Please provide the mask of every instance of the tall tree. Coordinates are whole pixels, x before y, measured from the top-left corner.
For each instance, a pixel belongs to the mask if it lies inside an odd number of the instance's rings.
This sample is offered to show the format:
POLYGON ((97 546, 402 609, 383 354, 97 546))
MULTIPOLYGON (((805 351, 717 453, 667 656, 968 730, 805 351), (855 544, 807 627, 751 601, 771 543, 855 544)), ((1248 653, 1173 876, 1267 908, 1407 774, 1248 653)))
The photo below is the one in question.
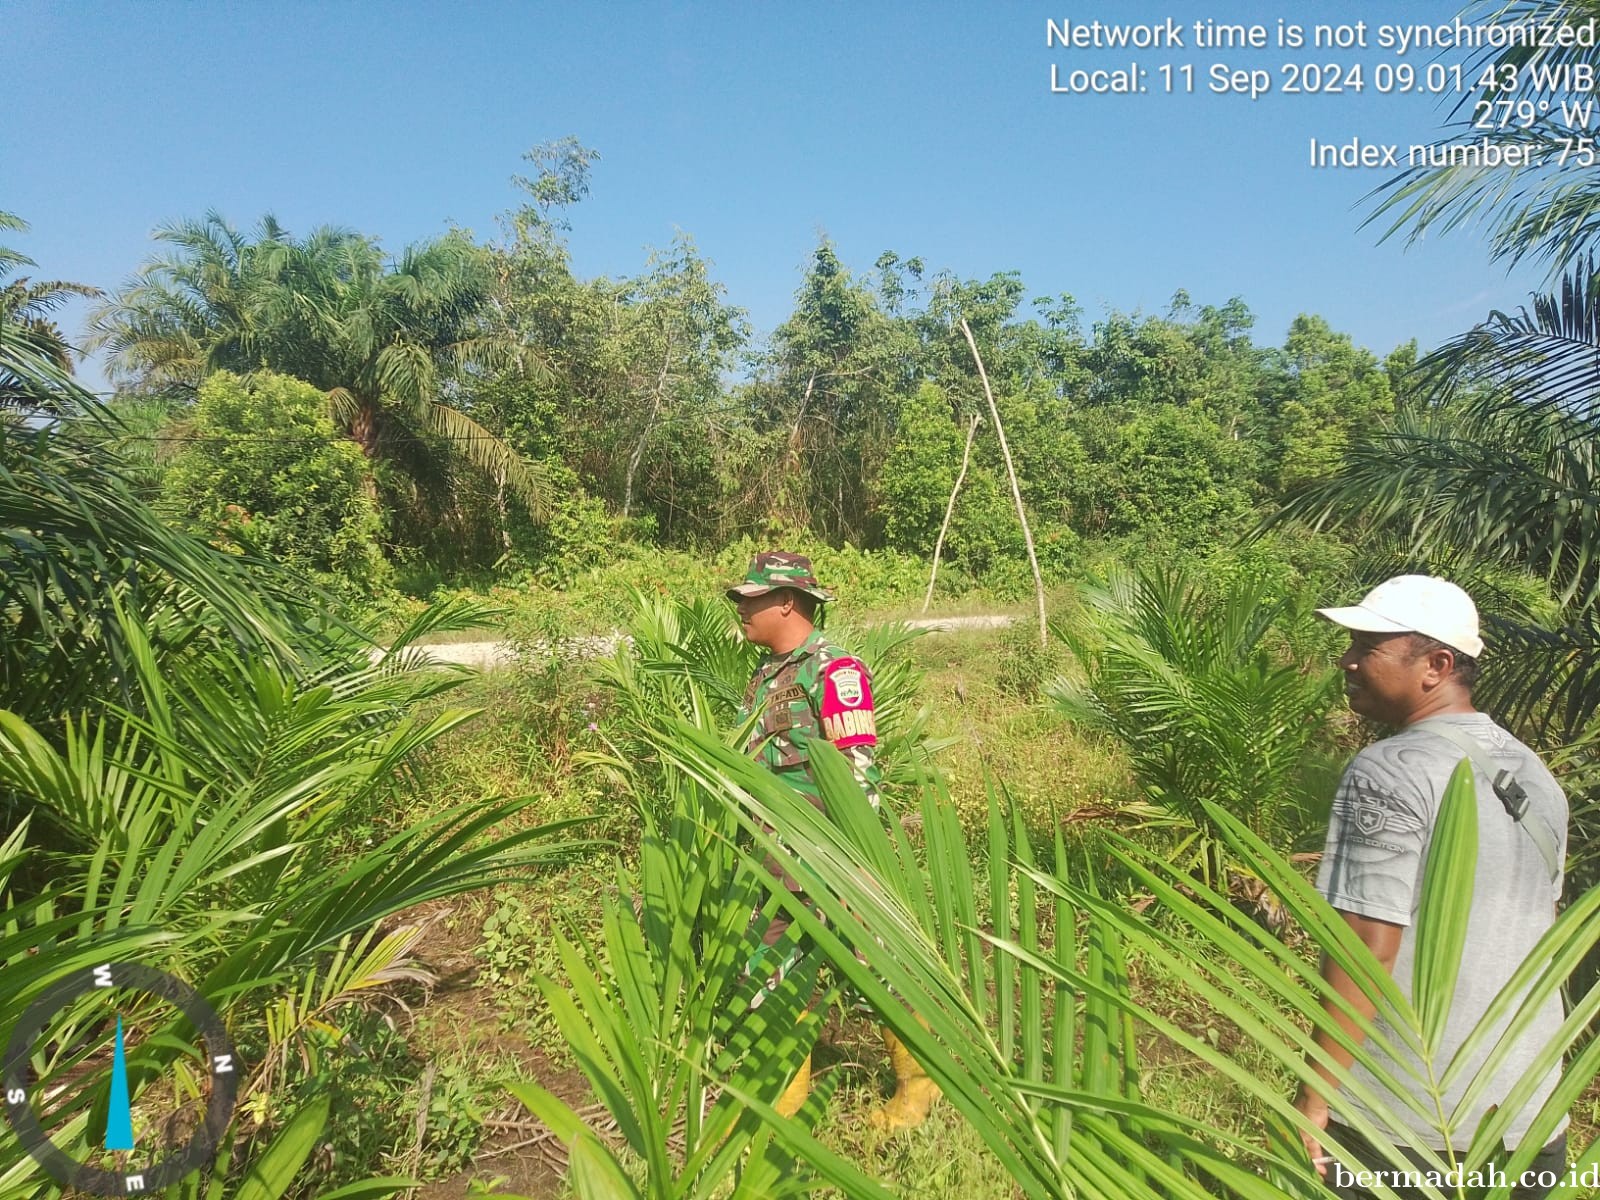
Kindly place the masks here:
POLYGON ((473 411, 504 432, 505 439, 530 460, 541 462, 552 483, 553 505, 549 520, 529 528, 520 512, 507 506, 503 490, 494 488, 476 498, 461 489, 460 520, 449 530, 454 546, 487 563, 514 552, 529 566, 549 551, 551 541, 588 523, 567 519, 593 510, 588 492, 612 477, 615 420, 608 399, 623 388, 614 359, 602 353, 615 328, 625 286, 607 279, 580 281, 573 272, 565 234, 571 224, 566 211, 589 193, 589 170, 599 156, 570 137, 534 147, 522 156, 534 171, 511 179, 525 198, 498 219, 502 235, 486 247, 493 284, 491 304, 497 323, 524 355, 534 355, 542 369, 487 372, 470 386, 473 411), (477 530, 465 528, 465 522, 476 519, 477 530))
POLYGON ((536 147, 524 156, 535 171, 513 179, 528 200, 502 219, 506 235, 492 250, 497 306, 518 341, 537 347, 552 370, 539 378, 497 379, 473 392, 486 408, 501 413, 508 435, 534 456, 559 456, 588 489, 625 517, 640 519, 667 540, 690 540, 716 532, 731 471, 725 462, 727 434, 740 424, 723 383, 748 335, 743 311, 726 303, 726 292, 687 235, 679 233, 668 248, 653 253, 645 271, 633 278, 580 280, 573 275, 566 238, 568 209, 589 192, 589 170, 597 155, 570 138, 536 147))
POLYGON ((677 508, 708 499, 703 485, 714 469, 707 453, 713 441, 724 394, 721 378, 749 334, 742 310, 724 303, 725 288, 710 278, 709 267, 687 235, 679 234, 668 251, 653 253, 647 271, 630 284, 622 310, 617 349, 623 355, 631 400, 622 425, 632 446, 625 463, 622 513, 631 516, 642 466, 651 478, 651 497, 666 526, 677 508))
MULTIPOLYGON (((870 285, 854 279, 826 240, 817 249, 797 295, 795 313, 773 333, 765 380, 754 394, 764 427, 780 442, 777 476, 782 488, 775 502, 777 519, 791 525, 807 526, 836 539, 873 540, 877 531, 868 527, 870 485, 892 445, 898 397, 911 391, 917 344, 908 323, 889 314, 870 285)), ((887 256, 878 262, 892 288, 899 288, 902 277, 886 268, 887 256)), ((912 274, 921 271, 913 259, 912 274)))
POLYGON ((202 219, 164 227, 154 235, 174 249, 149 263, 95 315, 95 343, 111 350, 113 371, 142 383, 195 388, 212 371, 269 369, 296 377, 325 391, 336 422, 371 461, 395 464, 410 478, 437 481, 451 458, 457 458, 515 492, 532 510, 540 507, 545 496, 538 472, 455 403, 464 377, 517 364, 537 367, 537 361, 502 332, 489 309, 492 279, 486 254, 461 232, 407 249, 398 260, 389 260, 373 237, 326 226, 299 241, 268 215, 253 236, 241 234, 214 211, 202 219))
POLYGON ((1270 460, 1278 489, 1329 476, 1338 469, 1348 445, 1393 412, 1393 394, 1389 379, 1370 352, 1355 346, 1349 335, 1335 333, 1323 318, 1302 314, 1293 320, 1284 349, 1285 370, 1272 416, 1270 460))

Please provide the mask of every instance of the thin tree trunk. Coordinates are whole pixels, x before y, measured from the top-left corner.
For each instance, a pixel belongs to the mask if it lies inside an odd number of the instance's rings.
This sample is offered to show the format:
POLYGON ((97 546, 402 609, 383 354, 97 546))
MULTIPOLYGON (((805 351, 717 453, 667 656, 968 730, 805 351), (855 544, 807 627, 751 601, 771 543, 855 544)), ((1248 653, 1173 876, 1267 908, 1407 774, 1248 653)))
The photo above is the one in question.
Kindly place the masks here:
POLYGON ((630 459, 625 482, 625 498, 622 516, 626 520, 631 514, 636 471, 640 465, 647 440, 663 402, 664 391, 669 368, 671 347, 670 342, 664 354, 662 366, 659 373, 651 412, 630 459))
POLYGON ((800 439, 800 431, 814 386, 817 372, 813 370, 810 376, 792 427, 789 447, 792 464, 798 466, 800 439))
POLYGON ((1041 647, 1046 644, 1048 636, 1043 583, 1015 469, 984 365, 967 321, 964 317, 960 321, 960 326, 976 363, 992 419, 995 424, 1035 583, 1041 647))
POLYGON ((936 543, 929 583, 922 608, 923 613, 927 612, 931 601, 944 540, 951 521, 955 502, 966 473, 976 430, 982 418, 976 414, 972 414, 960 468, 952 490, 936 543))
POLYGON ((804 496, 797 500, 794 493, 805 473, 801 472, 802 428, 818 372, 812 370, 792 425, 788 441, 786 466, 777 476, 781 481, 775 498, 780 520, 803 527, 809 525, 811 516, 809 486, 805 490, 804 496), (798 514, 794 511, 795 507, 804 509, 798 514))
POLYGON ((508 509, 506 497, 506 469, 503 464, 496 473, 496 481, 495 504, 500 526, 500 536, 503 554, 509 554, 512 548, 512 542, 508 522, 508 509))

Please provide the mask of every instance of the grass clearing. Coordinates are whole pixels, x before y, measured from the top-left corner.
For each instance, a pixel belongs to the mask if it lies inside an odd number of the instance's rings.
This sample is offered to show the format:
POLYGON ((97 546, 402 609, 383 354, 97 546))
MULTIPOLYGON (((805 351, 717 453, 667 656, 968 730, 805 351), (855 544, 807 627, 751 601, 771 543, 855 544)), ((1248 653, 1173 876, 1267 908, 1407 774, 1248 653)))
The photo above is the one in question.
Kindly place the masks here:
POLYGON ((1040 653, 1030 629, 1019 635, 1016 627, 1005 630, 968 630, 922 637, 913 643, 915 659, 928 676, 922 701, 931 709, 930 735, 956 740, 939 758, 964 827, 975 833, 985 820, 985 773, 1004 781, 1032 831, 1046 835, 1060 820, 1079 827, 1095 815, 1108 815, 1118 804, 1135 796, 1126 756, 1106 739, 1080 733, 1054 714, 1040 697, 1037 684, 1066 665, 1040 653), (1035 687, 1018 686, 1033 677, 1035 687))

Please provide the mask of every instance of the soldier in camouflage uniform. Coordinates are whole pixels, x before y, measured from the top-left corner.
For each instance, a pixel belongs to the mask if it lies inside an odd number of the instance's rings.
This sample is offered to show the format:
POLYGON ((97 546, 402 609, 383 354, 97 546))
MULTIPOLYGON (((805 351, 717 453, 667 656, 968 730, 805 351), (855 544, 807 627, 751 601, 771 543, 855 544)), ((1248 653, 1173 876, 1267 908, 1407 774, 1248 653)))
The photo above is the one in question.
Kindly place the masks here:
POLYGON ((741 717, 762 713, 745 749, 786 782, 809 797, 820 810, 823 805, 809 770, 807 743, 821 736, 845 752, 863 786, 876 807, 878 774, 872 758, 877 738, 870 677, 864 664, 827 643, 815 626, 817 609, 833 597, 816 583, 806 557, 777 551, 757 555, 745 580, 726 593, 737 604, 742 630, 749 640, 769 650, 747 687, 741 717))
MULTIPOLYGON (((877 807, 879 774, 873 758, 877 735, 870 676, 865 664, 830 645, 816 628, 818 610, 833 597, 817 583, 808 558, 778 550, 756 555, 744 580, 726 591, 736 604, 744 637, 767 650, 746 691, 741 717, 759 716, 745 749, 820 809, 826 811, 809 766, 809 744, 825 738, 845 753, 870 801, 877 807)), ((936 1087, 887 1027, 883 1031, 897 1075, 897 1093, 872 1119, 881 1127, 895 1130, 920 1124, 937 1093, 936 1087)), ((809 1092, 810 1057, 774 1107, 787 1116, 797 1112, 809 1092)), ((766 948, 778 943, 791 922, 780 913, 762 937, 766 948)), ((767 865, 790 891, 799 892, 799 885, 774 858, 767 865)), ((777 967, 776 979, 792 964, 777 967)))

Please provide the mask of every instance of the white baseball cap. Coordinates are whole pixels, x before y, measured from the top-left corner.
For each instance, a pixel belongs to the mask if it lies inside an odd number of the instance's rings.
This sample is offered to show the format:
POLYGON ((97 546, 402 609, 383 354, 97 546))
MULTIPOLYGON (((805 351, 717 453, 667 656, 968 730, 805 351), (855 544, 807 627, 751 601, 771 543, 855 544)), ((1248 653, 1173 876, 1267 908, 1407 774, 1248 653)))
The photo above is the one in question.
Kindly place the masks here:
POLYGON ((1318 614, 1339 625, 1357 631, 1390 633, 1413 632, 1432 638, 1472 658, 1478 658, 1484 649, 1476 607, 1466 592, 1458 586, 1440 578, 1420 575, 1404 575, 1389 579, 1371 590, 1357 606, 1317 609, 1318 614))

